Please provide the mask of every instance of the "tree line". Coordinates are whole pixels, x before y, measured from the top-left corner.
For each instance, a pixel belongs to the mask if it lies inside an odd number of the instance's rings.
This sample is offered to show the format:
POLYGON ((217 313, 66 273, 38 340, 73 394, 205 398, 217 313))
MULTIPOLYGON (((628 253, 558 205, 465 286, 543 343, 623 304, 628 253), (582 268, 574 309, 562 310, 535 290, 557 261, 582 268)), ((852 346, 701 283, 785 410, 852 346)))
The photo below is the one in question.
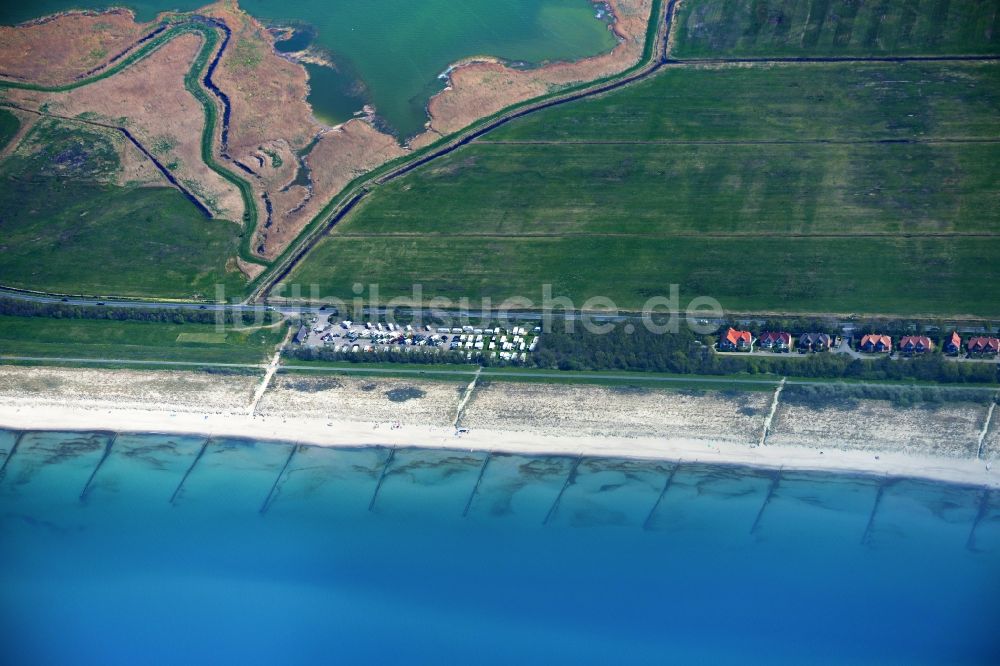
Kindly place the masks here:
POLYGON ((186 308, 141 308, 118 306, 79 305, 67 303, 45 303, 6 298, 0 298, 0 315, 27 317, 47 317, 57 319, 90 319, 118 321, 138 321, 179 324, 189 323, 200 324, 216 324, 221 322, 228 325, 248 326, 273 324, 281 319, 281 314, 273 311, 251 312, 229 310, 221 311, 186 308))

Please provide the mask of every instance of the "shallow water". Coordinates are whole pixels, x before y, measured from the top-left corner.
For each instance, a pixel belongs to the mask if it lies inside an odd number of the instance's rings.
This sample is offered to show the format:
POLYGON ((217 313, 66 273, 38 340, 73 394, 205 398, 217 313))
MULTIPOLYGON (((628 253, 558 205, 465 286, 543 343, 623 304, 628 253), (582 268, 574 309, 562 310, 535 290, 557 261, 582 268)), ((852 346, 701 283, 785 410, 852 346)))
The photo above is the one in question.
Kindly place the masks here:
MULTIPOLYGON (((428 99, 445 85, 438 77, 451 63, 473 55, 490 55, 530 63, 578 59, 610 50, 616 43, 604 20, 596 18, 594 6, 589 0, 467 0, 457 3, 450 0, 368 0, 362 3, 344 0, 242 0, 240 6, 255 17, 280 24, 307 24, 316 30, 315 44, 331 54, 338 70, 319 73, 310 67, 314 89, 309 98, 320 117, 330 123, 346 120, 366 102, 374 104, 382 121, 403 137, 420 133, 427 118, 425 109, 428 99)), ((107 1, 43 0, 29 4, 5 3, 0 6, 0 23, 10 24, 76 7, 106 7, 107 1)), ((169 9, 192 10, 205 3, 186 0, 130 0, 114 4, 133 8, 141 20, 150 20, 160 11, 169 9)))
POLYGON ((996 663, 1000 643, 1000 496, 982 504, 983 490, 906 480, 769 472, 742 468, 618 460, 500 455, 439 450, 366 448, 338 450, 239 440, 146 435, 27 433, 10 457, 16 435, 0 432, 0 589, 0 648, 4 663, 49 664, 388 662, 580 663, 996 663))

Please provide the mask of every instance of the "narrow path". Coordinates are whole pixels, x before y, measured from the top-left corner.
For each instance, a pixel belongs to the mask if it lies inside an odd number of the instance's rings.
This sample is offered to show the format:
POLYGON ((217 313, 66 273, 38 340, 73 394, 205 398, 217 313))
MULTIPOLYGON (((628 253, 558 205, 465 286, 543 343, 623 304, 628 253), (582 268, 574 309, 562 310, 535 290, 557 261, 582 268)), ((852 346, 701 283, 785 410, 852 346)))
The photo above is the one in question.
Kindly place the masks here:
POLYGON ((996 396, 993 401, 990 402, 983 426, 978 438, 977 455, 978 460, 982 458, 984 443, 990 427, 991 422, 996 406, 996 396))
POLYGON ((667 58, 663 64, 668 66, 689 65, 722 64, 778 64, 782 63, 799 64, 843 63, 872 63, 941 62, 991 62, 1000 61, 1000 55, 950 55, 926 56, 915 55, 911 56, 830 56, 744 57, 696 58, 667 58))
MULTIPOLYGON (((955 231, 951 232, 933 231, 918 231, 886 232, 872 231, 846 232, 792 232, 770 231, 735 232, 718 232, 670 231, 669 238, 702 238, 725 239, 758 238, 908 238, 994 238, 1000 236, 1000 231, 955 231)), ((573 238, 639 238, 664 239, 664 234, 628 232, 569 232, 565 233, 533 232, 517 233, 471 232, 343 232, 338 234, 338 238, 424 238, 433 237, 490 239, 573 238)))
POLYGON ((272 378, 279 368, 282 354, 289 341, 293 338, 293 328, 290 326, 284 338, 276 350, 270 362, 266 367, 264 376, 261 382, 257 388, 251 401, 249 412, 252 417, 256 417, 259 404, 270 383, 272 378))
POLYGON ((474 391, 479 378, 482 372, 482 366, 479 366, 476 370, 472 380, 467 387, 460 402, 457 407, 456 414, 453 425, 457 430, 460 426, 460 421, 463 414, 464 410, 474 391))
POLYGON ((779 404, 780 394, 784 387, 786 382, 786 378, 782 377, 775 390, 769 412, 764 421, 761 435, 757 446, 762 446, 766 443, 766 439, 769 433, 773 419, 779 404))
POLYGON ((785 140, 777 139, 720 139, 716 140, 704 139, 622 140, 569 140, 563 139, 531 140, 478 139, 474 142, 480 145, 513 146, 544 146, 561 145, 638 146, 646 145, 653 146, 685 146, 689 145, 704 146, 765 146, 769 145, 782 146, 842 145, 846 146, 865 145, 914 145, 957 144, 993 144, 1000 143, 1000 138, 990 138, 938 137, 936 138, 887 138, 853 139, 810 138, 785 140))

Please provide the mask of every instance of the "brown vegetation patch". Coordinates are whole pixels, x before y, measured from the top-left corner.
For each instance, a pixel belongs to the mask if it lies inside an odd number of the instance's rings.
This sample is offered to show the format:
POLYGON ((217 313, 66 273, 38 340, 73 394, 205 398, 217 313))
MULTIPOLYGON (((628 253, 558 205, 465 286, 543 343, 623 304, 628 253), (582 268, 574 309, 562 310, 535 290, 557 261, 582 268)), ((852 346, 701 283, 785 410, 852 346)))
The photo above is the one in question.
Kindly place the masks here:
POLYGON ((136 23, 130 10, 113 9, 105 12, 71 12, 13 27, 0 25, 0 75, 15 79, 50 85, 70 82, 76 77, 104 63, 131 45, 151 29, 150 25, 136 23))
MULTIPOLYGON (((506 107, 562 87, 614 74, 639 61, 652 4, 651 0, 611 0, 619 43, 610 53, 574 62, 554 63, 531 70, 515 70, 486 57, 454 68, 448 89, 431 99, 429 128, 403 148, 394 137, 379 131, 367 119, 354 119, 337 128, 325 129, 314 117, 307 101, 308 77, 304 67, 275 53, 273 35, 232 0, 223 0, 198 11, 223 20, 233 33, 213 80, 231 99, 228 155, 254 172, 254 177, 228 164, 234 173, 252 183, 259 206, 258 237, 252 245, 264 258, 276 258, 300 233, 313 217, 354 178, 506 107), (319 132, 323 135, 304 159, 311 173, 310 183, 292 185, 299 170, 299 154, 319 132), (271 220, 266 219, 265 195, 272 205, 271 220)), ((200 159, 200 141, 205 119, 199 103, 183 88, 183 78, 200 46, 199 36, 183 34, 119 74, 68 93, 46 94, 18 91, 9 93, 16 103, 69 116, 81 115, 113 125, 125 124, 141 142, 218 216, 239 221, 243 211, 238 189, 210 170, 200 159)), ((47 84, 66 82, 106 62, 149 32, 153 25, 135 23, 129 11, 115 10, 103 13, 70 13, 15 28, 0 28, 5 47, 0 55, 0 70, 22 79, 47 84)), ((150 175, 127 150, 123 152, 126 180, 143 181, 150 175)), ((240 267, 250 276, 260 268, 240 267)))
POLYGON ((305 187, 296 186, 274 195, 275 221, 271 228, 262 230, 261 237, 267 258, 274 258, 292 241, 321 209, 354 178, 408 152, 392 136, 380 132, 364 120, 355 119, 325 133, 305 159, 311 171, 313 190, 310 198, 305 187), (295 210, 304 200, 306 204, 295 210))
POLYGON ((63 93, 43 93, 31 91, 11 90, 8 95, 21 105, 68 117, 78 117, 117 126, 124 126, 219 217, 239 222, 243 211, 239 190, 209 168, 201 159, 201 138, 205 122, 203 107, 184 87, 184 77, 201 46, 202 37, 196 34, 185 34, 172 39, 155 52, 122 72, 103 80, 63 93))
POLYGON ((232 107, 229 136, 230 155, 244 162, 264 145, 274 141, 283 141, 294 150, 302 150, 321 128, 306 100, 308 89, 306 68, 279 56, 273 48, 273 37, 261 24, 237 8, 235 2, 225 2, 208 7, 203 13, 222 19, 232 29, 232 38, 213 77, 214 82, 229 96, 232 107))

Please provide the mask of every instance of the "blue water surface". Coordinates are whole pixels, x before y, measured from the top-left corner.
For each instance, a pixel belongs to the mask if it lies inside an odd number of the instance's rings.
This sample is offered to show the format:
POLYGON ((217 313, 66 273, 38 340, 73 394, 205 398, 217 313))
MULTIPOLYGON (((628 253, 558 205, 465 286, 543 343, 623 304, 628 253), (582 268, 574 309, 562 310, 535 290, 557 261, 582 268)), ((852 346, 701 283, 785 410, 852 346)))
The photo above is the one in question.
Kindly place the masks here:
POLYGON ((364 448, 341 450, 229 439, 102 433, 0 433, 0 662, 14 664, 594 663, 771 664, 997 664, 1000 659, 1000 492, 925 482, 595 458, 530 457, 421 449, 364 448))

